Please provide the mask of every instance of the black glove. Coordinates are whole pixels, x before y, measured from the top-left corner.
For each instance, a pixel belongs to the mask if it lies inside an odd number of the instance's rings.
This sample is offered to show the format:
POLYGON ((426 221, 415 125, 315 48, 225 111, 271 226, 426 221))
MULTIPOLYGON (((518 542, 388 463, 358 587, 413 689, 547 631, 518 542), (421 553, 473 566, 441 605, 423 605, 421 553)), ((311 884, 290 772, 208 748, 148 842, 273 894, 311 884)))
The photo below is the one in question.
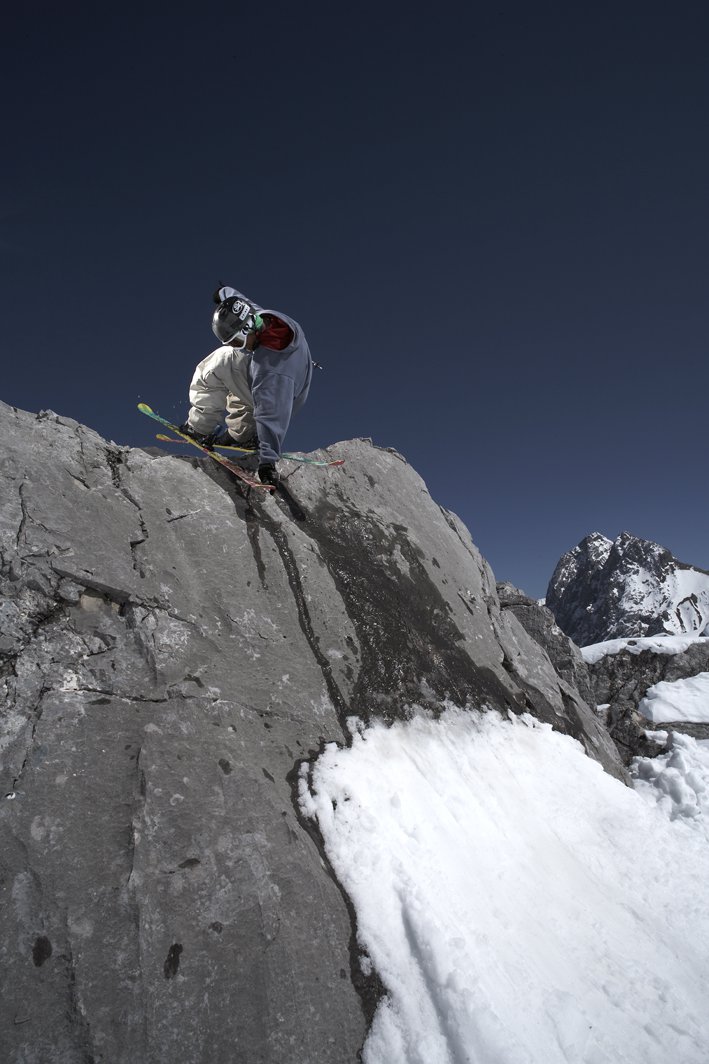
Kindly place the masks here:
POLYGON ((258 466, 258 476, 262 483, 278 487, 280 480, 275 464, 271 463, 264 463, 258 466))

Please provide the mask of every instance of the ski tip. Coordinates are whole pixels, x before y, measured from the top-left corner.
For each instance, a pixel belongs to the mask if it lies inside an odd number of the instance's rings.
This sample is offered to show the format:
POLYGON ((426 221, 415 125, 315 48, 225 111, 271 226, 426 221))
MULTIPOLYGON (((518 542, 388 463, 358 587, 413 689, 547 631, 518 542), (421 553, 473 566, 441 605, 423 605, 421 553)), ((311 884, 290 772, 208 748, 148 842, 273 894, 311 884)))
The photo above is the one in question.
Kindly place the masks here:
POLYGON ((152 408, 147 404, 142 402, 137 404, 138 409, 142 412, 147 413, 153 413, 152 408))

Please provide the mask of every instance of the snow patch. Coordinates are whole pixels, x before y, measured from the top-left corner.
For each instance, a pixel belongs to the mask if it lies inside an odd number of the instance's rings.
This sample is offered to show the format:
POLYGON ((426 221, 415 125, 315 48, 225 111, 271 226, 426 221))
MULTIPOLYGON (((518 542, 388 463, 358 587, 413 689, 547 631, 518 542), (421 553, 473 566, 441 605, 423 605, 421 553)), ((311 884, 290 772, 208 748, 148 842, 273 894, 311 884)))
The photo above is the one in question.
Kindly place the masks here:
POLYGON ((582 656, 587 664, 594 664, 606 656, 615 655, 625 651, 637 655, 648 650, 658 654, 675 655, 683 653, 694 643, 703 643, 708 641, 706 635, 657 635, 648 637, 626 638, 620 638, 606 641, 580 648, 582 656))
MULTIPOLYGON (((438 721, 422 715, 404 723, 355 728, 350 749, 330 744, 299 784, 302 810, 317 821, 332 865, 356 908, 358 936, 389 992, 377 1011, 363 1054, 364 1064, 458 1064, 493 1061, 508 1064, 664 1064, 705 1064, 709 1057, 709 1020, 705 989, 709 975, 709 852, 703 827, 704 769, 695 770, 695 750, 679 741, 675 759, 651 778, 648 768, 638 767, 638 793, 606 774, 575 741, 528 717, 518 719, 448 707, 438 721)), ((709 766, 709 751, 701 751, 705 768, 709 766)))
POLYGON ((661 681, 649 688, 638 706, 639 713, 648 720, 657 723, 668 723, 681 721, 696 723, 709 723, 709 672, 702 672, 694 676, 673 681, 661 681))
POLYGON ((670 749, 668 753, 654 758, 637 758, 630 767, 636 787, 646 799, 656 802, 670 819, 685 818, 696 821, 694 826, 709 844, 709 744, 698 742, 691 737, 674 731, 668 738, 670 749))

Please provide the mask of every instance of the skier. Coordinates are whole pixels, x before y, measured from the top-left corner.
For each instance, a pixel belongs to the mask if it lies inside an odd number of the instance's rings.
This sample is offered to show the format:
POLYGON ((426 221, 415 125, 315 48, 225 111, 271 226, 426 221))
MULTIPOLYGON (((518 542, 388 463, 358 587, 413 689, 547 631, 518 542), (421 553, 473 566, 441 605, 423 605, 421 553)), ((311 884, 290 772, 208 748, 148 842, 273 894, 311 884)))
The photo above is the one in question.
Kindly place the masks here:
POLYGON ((189 390, 191 406, 187 421, 179 428, 204 446, 231 445, 258 450, 258 476, 263 483, 278 485, 277 464, 292 414, 305 404, 312 376, 313 362, 301 325, 282 312, 264 309, 230 286, 220 286, 212 297, 218 305, 212 320, 212 330, 223 344, 197 365, 189 390), (225 409, 227 429, 222 432, 220 428, 225 409))

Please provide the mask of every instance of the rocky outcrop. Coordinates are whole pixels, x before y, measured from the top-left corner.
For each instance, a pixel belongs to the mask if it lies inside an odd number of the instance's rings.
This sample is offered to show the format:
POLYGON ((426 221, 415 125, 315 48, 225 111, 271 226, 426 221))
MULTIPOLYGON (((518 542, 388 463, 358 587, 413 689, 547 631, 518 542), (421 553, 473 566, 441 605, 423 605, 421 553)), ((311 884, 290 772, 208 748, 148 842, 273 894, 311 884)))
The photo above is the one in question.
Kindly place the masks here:
POLYGON ((583 713, 596 713, 603 721, 625 765, 629 766, 636 756, 655 756, 665 748, 652 741, 647 734, 647 724, 637 712, 637 706, 616 698, 592 681, 594 665, 587 665, 579 649, 559 628, 549 610, 509 583, 498 583, 497 588, 501 607, 514 613, 529 635, 544 649, 558 674, 568 686, 568 696, 572 703, 583 703, 583 713))
POLYGON ((595 704, 587 666, 578 647, 564 634, 556 623, 553 615, 547 607, 530 598, 509 582, 500 582, 496 585, 501 608, 513 613, 530 636, 544 649, 556 671, 569 687, 579 694, 584 702, 591 707, 595 704))
POLYGON ((576 737, 610 773, 626 776, 607 733, 509 608, 501 611, 492 574, 457 517, 438 508, 420 479, 398 454, 359 440, 337 446, 345 468, 291 467, 277 498, 250 495, 213 461, 117 447, 76 422, 50 413, 34 416, 0 404, 0 795, 0 952, 5 988, 0 1003, 2 1061, 208 1063, 236 1059, 250 1064, 329 1064, 356 1060, 382 986, 358 947, 353 910, 331 871, 316 831, 297 803, 297 777, 326 741, 348 742, 352 720, 440 711, 443 701, 533 715, 576 737))
POLYGON ((547 590, 546 603, 561 629, 580 647, 610 639, 628 636, 637 637, 662 633, 701 633, 709 623, 709 573, 679 561, 664 547, 624 531, 614 542, 598 533, 590 534, 559 560, 547 590))
POLYGON ((702 640, 691 644, 684 652, 669 654, 643 649, 638 653, 633 653, 632 649, 622 650, 618 653, 607 654, 588 666, 596 702, 605 703, 620 699, 638 706, 649 687, 663 681, 671 682, 709 671, 709 641, 702 640))
POLYGON ((678 730, 699 739, 709 738, 709 725, 684 721, 654 725, 637 711, 649 688, 662 681, 671 682, 688 678, 709 670, 709 642, 702 640, 691 645, 683 652, 674 654, 660 653, 646 648, 635 654, 631 648, 616 653, 608 654, 588 665, 595 701, 608 707, 606 723, 622 753, 626 764, 634 755, 653 756, 658 750, 657 744, 648 743, 646 732, 657 730, 678 730))

